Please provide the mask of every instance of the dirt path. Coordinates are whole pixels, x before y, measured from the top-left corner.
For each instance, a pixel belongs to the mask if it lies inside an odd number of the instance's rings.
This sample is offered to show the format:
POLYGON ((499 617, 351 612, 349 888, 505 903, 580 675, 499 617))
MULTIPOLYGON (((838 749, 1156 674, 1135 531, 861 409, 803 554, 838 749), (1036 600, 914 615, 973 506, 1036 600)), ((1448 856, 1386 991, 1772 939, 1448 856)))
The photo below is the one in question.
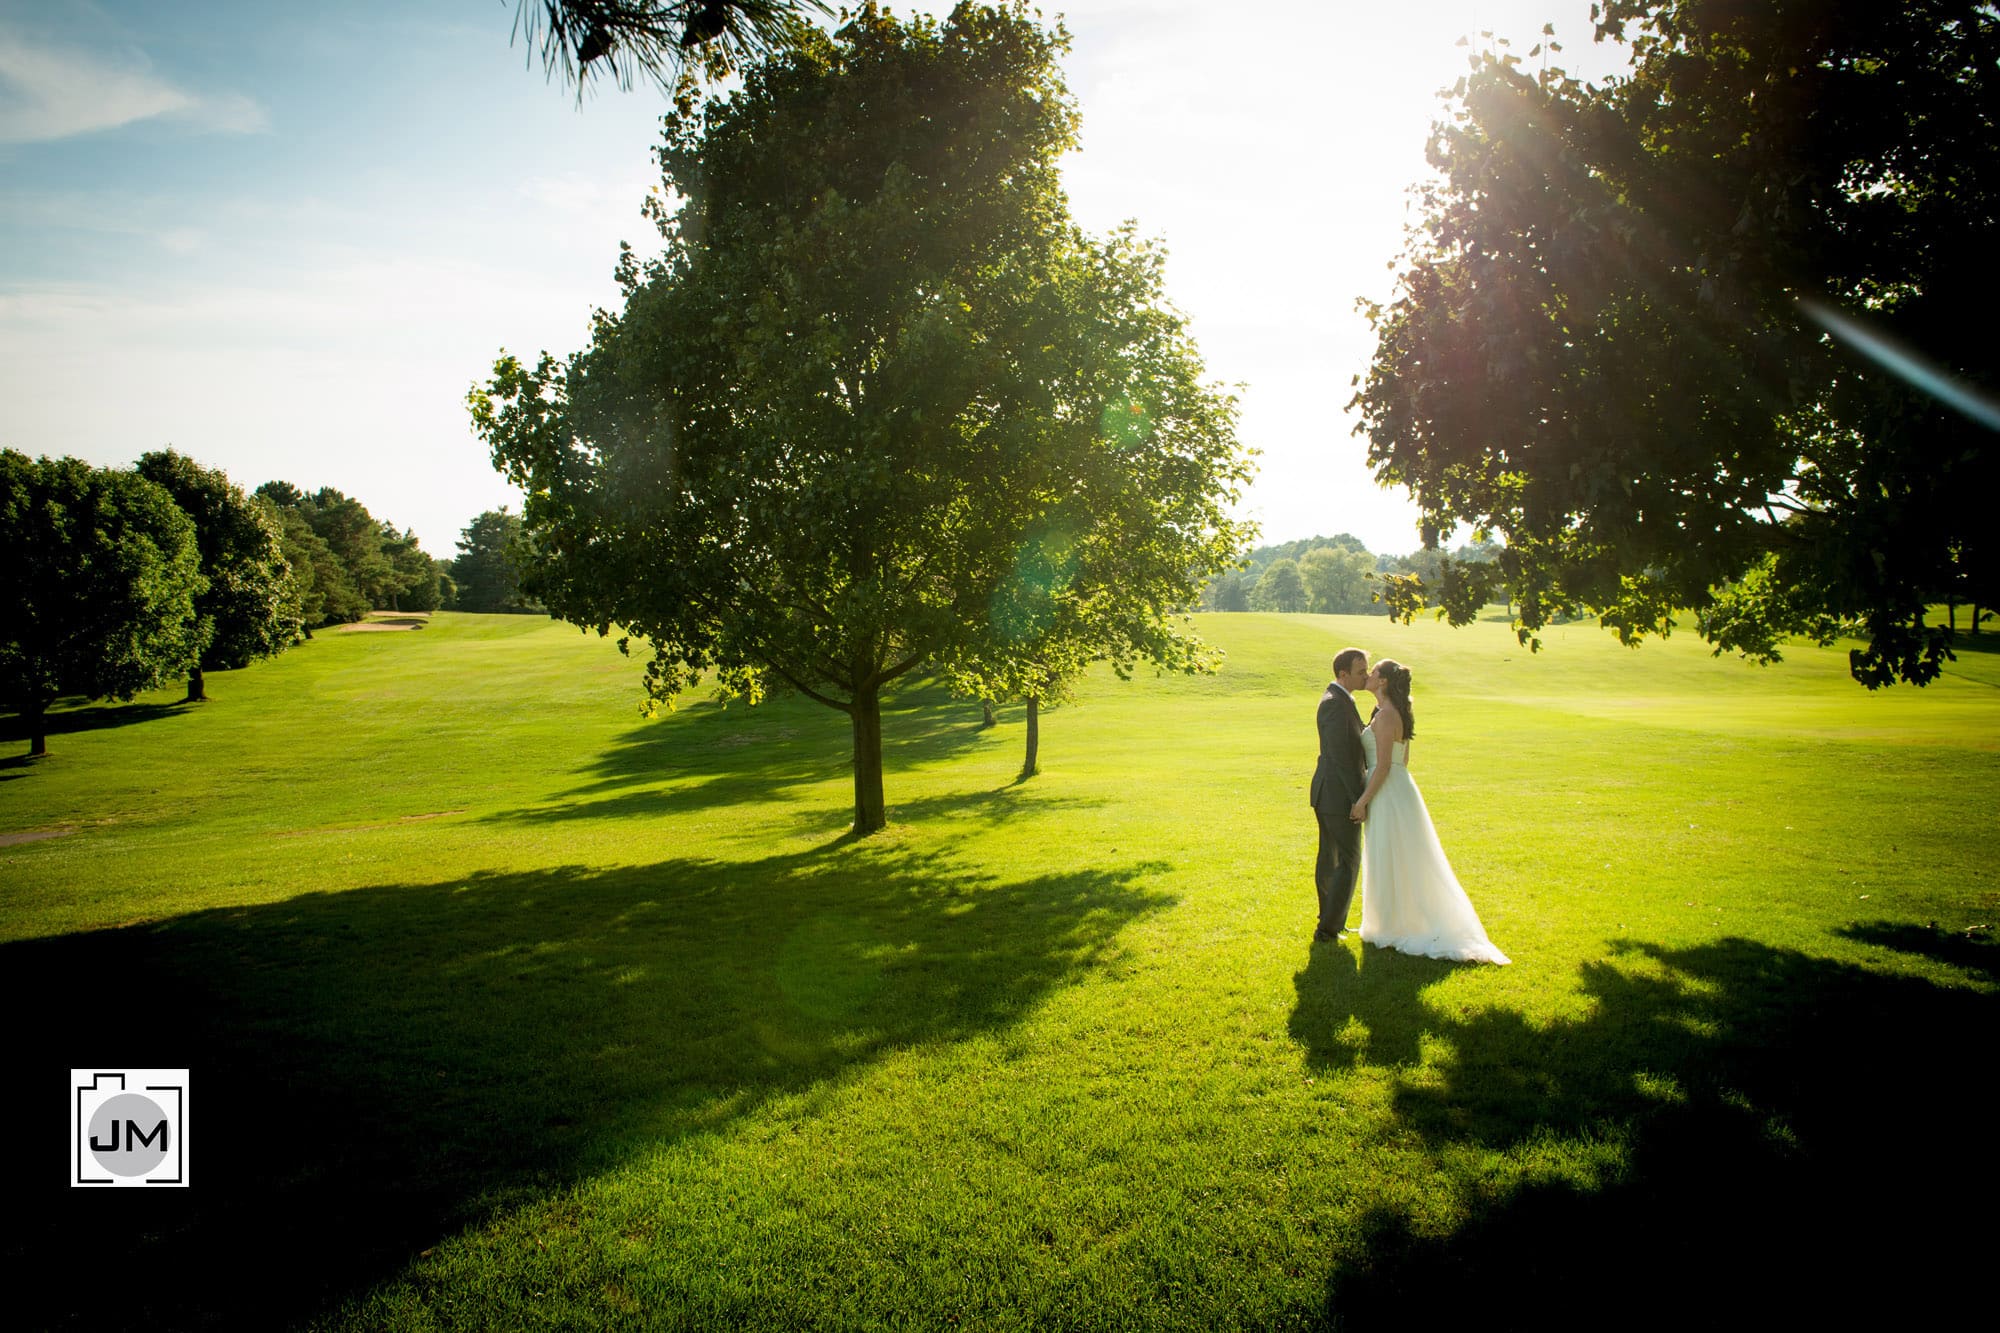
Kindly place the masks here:
POLYGON ((0 848, 26 843, 71 835, 77 830, 71 829, 56 829, 6 834, 0 834, 0 848))

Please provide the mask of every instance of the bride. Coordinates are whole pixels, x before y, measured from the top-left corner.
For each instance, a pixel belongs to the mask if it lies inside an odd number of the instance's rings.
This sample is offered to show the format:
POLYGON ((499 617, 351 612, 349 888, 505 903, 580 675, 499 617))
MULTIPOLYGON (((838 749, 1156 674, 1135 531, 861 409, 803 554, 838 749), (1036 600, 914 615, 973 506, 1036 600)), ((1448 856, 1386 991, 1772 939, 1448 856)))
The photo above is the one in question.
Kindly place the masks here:
POLYGON ((1351 818, 1367 823, 1362 853, 1362 917, 1360 933, 1364 942, 1426 957, 1509 964, 1509 960, 1487 937, 1475 911, 1446 858, 1422 797, 1407 768, 1409 738, 1415 733, 1410 704, 1411 670, 1389 658, 1375 664, 1364 686, 1380 704, 1363 738, 1364 757, 1369 770, 1367 785, 1351 810, 1351 818))

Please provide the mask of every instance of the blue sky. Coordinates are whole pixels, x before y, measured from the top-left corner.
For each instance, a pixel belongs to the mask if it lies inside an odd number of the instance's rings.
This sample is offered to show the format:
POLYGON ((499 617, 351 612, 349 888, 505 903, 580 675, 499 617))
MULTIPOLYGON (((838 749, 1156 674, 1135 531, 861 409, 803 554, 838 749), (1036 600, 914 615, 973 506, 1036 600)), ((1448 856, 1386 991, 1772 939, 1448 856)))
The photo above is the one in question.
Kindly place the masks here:
MULTIPOLYGON (((490 467, 464 413, 464 393, 502 347, 524 355, 580 347, 592 307, 617 303, 611 270, 621 238, 647 249, 656 239, 636 208, 651 185, 661 94, 603 86, 584 100, 548 81, 512 33, 514 0, 346 0, 341 4, 0 2, 0 446, 121 465, 169 443, 250 488, 272 478, 343 489, 444 557, 473 514, 518 499, 490 467)), ((1130 216, 1170 246, 1169 294, 1190 317, 1213 376, 1245 385, 1242 436, 1262 452, 1259 481, 1244 504, 1270 541, 1350 530, 1381 551, 1415 546, 1412 508, 1373 483, 1344 407, 1371 348, 1353 299, 1384 294, 1439 88, 1464 68, 1455 37, 1491 28, 1524 49, 1554 20, 1572 73, 1602 74, 1617 54, 1590 43, 1586 0, 1408 0, 1399 5, 1170 0, 1082 0, 1059 8, 1075 40, 1065 71, 1083 112, 1083 148, 1064 168, 1075 214, 1099 232, 1130 216)))

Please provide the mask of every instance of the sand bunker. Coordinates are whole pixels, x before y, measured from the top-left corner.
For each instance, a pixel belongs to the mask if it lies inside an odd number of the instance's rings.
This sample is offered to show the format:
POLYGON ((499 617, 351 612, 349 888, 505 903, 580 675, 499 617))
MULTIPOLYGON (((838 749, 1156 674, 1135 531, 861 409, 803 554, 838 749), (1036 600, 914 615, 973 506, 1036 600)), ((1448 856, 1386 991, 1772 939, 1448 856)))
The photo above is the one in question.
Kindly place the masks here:
POLYGON ((422 629, 429 620, 428 613, 410 613, 376 612, 363 621, 344 624, 338 627, 339 632, 383 632, 422 629))

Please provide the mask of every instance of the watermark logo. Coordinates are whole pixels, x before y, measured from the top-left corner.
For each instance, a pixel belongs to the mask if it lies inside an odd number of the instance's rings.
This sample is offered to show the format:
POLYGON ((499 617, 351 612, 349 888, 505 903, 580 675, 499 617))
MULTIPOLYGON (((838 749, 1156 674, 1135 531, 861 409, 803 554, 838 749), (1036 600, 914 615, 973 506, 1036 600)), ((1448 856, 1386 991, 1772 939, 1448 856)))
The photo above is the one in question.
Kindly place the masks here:
POLYGON ((73 1187, 184 1186, 188 1185, 188 1070, 182 1069, 71 1070, 73 1187))

